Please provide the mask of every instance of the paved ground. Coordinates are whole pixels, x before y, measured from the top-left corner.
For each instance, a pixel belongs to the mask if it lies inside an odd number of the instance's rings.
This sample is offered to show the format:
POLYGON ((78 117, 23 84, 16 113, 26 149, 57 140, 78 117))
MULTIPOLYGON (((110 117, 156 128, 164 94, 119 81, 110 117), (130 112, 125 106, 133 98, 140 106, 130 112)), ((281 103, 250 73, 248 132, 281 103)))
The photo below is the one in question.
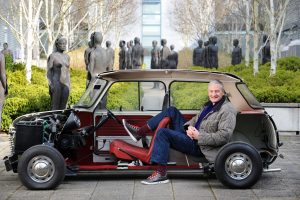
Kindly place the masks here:
MULTIPOLYGON (((288 135, 281 138, 284 144, 280 151, 284 156, 284 159, 278 158, 272 166, 274 168, 282 168, 281 172, 263 174, 260 181, 250 189, 244 190, 234 190, 224 187, 219 181, 214 178, 198 177, 182 177, 172 178, 169 184, 149 186, 140 185, 141 177, 135 177, 131 178, 125 177, 85 177, 67 178, 56 190, 40 191, 31 191, 26 189, 20 182, 17 175, 7 171, 6 173, 2 159, 0 162, 0 200, 15 200, 19 199, 26 200, 55 200, 80 200, 85 200, 89 199, 96 200, 121 200, 134 199, 138 200, 145 199, 158 200, 162 199, 167 200, 183 200, 181 199, 191 200, 195 199, 200 200, 230 200, 234 199, 239 200, 271 199, 284 200, 293 200, 300 199, 300 136, 288 135)), ((8 139, 6 135, 0 134, 0 157, 2 158, 9 153, 8 139)))

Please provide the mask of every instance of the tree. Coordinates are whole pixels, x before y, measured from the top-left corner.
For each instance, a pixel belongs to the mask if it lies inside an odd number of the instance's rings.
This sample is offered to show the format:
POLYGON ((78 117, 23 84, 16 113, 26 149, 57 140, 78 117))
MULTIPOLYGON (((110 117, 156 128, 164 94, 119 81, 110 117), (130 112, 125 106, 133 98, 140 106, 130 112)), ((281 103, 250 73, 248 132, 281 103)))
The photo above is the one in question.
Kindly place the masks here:
POLYGON ((206 39, 214 32, 215 24, 215 0, 175 0, 173 10, 170 12, 173 26, 174 30, 181 34, 186 39, 185 44, 192 38, 197 39, 201 38, 202 39, 206 39))
POLYGON ((263 0, 258 0, 263 7, 266 12, 268 16, 268 23, 269 25, 267 31, 269 37, 270 43, 271 59, 271 63, 270 74, 271 76, 276 74, 277 61, 277 57, 280 44, 281 35, 286 15, 286 9, 288 4, 290 0, 267 0, 269 1, 263 0))
POLYGON ((19 42, 20 46, 20 51, 21 61, 24 61, 25 44, 26 38, 26 34, 25 30, 27 29, 26 24, 24 20, 24 15, 22 5, 19 1, 15 1, 11 0, 12 1, 7 1, 1 0, 0 17, 0 18, 8 27, 12 32, 17 41, 19 42))
POLYGON ((26 0, 21 0, 21 2, 24 14, 27 24, 27 31, 26 50, 26 68, 25 66, 26 72, 26 78, 29 83, 31 82, 31 71, 32 59, 33 43, 34 45, 33 35, 37 35, 37 30, 36 32, 37 27, 36 25, 38 22, 40 11, 43 1, 27 0, 27 2, 24 1, 26 0), (34 15, 33 10, 36 10, 35 14, 34 15))
POLYGON ((137 0, 112 0, 108 1, 104 0, 93 1, 91 0, 86 2, 89 4, 88 20, 88 24, 89 36, 93 31, 98 31, 102 32, 104 38, 106 38, 109 34, 114 33, 115 42, 119 40, 120 34, 124 33, 123 30, 126 30, 126 26, 133 24, 137 19, 136 13, 137 7, 137 0))

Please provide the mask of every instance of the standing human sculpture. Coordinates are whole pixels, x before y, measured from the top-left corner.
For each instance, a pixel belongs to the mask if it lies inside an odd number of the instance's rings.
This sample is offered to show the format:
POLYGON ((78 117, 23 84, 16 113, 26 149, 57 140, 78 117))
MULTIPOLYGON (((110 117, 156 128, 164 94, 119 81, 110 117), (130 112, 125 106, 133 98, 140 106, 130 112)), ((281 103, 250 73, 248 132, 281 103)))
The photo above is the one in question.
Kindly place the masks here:
POLYGON ((208 54, 209 60, 209 64, 210 66, 208 67, 212 68, 216 68, 217 70, 218 66, 218 46, 216 45, 217 43, 217 37, 214 36, 209 38, 210 43, 208 47, 208 51, 209 55, 208 54))
POLYGON ((93 81, 96 77, 98 74, 103 72, 108 71, 109 67, 109 61, 107 56, 107 52, 103 47, 102 49, 101 45, 103 38, 102 33, 98 32, 95 32, 94 35, 94 49, 90 54, 90 58, 89 71, 91 74, 91 81, 93 81))
POLYGON ((51 109, 54 110, 61 110, 66 108, 67 103, 70 91, 70 75, 69 71, 70 61, 70 57, 66 54, 63 52, 66 50, 67 40, 64 38, 58 38, 55 43, 55 46, 54 51, 49 57, 47 63, 47 76, 49 88, 49 91, 51 99, 51 109))
POLYGON ((4 56, 5 57, 10 56, 13 61, 14 61, 13 53, 8 47, 8 43, 4 42, 6 43, 3 43, 3 50, 1 52, 4 56))
POLYGON ((86 87, 87 87, 91 79, 91 75, 89 71, 90 55, 90 54, 94 49, 94 40, 93 42, 94 33, 92 33, 90 37, 90 41, 88 43, 88 48, 85 50, 84 55, 84 59, 86 67, 87 74, 86 87))
POLYGON ((169 67, 168 65, 169 69, 177 69, 178 61, 178 53, 175 51, 174 50, 175 46, 174 45, 170 45, 170 51, 171 49, 170 53, 169 57, 168 55, 169 67))
POLYGON ((129 42, 127 42, 126 58, 126 68, 128 69, 132 69, 132 48, 131 41, 129 42))
POLYGON ((3 106, 5 101, 5 97, 7 94, 7 85, 6 72, 5 61, 5 57, 1 52, 0 55, 0 79, 1 83, 0 90, 0 128, 1 130, 2 120, 2 116, 3 106))
POLYGON ((161 57, 160 63, 161 67, 161 69, 167 69, 169 68, 169 64, 168 57, 170 54, 171 53, 169 48, 168 48, 166 44, 167 44, 167 40, 165 39, 161 39, 161 44, 162 48, 160 53, 161 57))
POLYGON ((234 39, 233 41, 233 45, 234 47, 232 53, 232 59, 231 64, 234 65, 240 64, 242 59, 242 49, 237 45, 239 45, 239 41, 238 39, 234 39))
POLYGON ((204 49, 202 48, 203 42, 200 38, 198 41, 198 47, 195 48, 193 52, 193 65, 196 66, 204 66, 204 49))
POLYGON ((114 50, 111 46, 111 42, 110 41, 106 41, 106 48, 108 60, 108 71, 113 71, 113 67, 114 63, 115 54, 114 50))
POLYGON ((125 44, 127 43, 123 40, 122 39, 119 43, 120 50, 119 53, 119 70, 123 70, 126 69, 126 49, 125 44))
POLYGON ((141 44, 140 43, 140 39, 137 37, 135 37, 134 40, 134 45, 132 49, 132 59, 133 69, 141 69, 143 64, 144 64, 144 50, 141 44))
POLYGON ((262 50, 262 64, 264 64, 271 61, 270 45, 270 42, 267 35, 264 35, 263 38, 263 42, 265 45, 262 50))
MULTIPOLYGON (((151 51, 151 69, 160 69, 160 63, 159 65, 160 57, 160 50, 157 46, 158 41, 154 40, 152 42, 152 47, 153 47, 151 51)), ((159 88, 159 84, 158 82, 154 82, 154 84, 153 88, 159 88)))
POLYGON ((159 64, 160 56, 160 50, 157 46, 157 41, 155 40, 153 41, 152 42, 152 47, 153 47, 151 51, 151 69, 158 69, 160 68, 159 64))
POLYGON ((211 67, 210 66, 209 59, 209 51, 208 47, 209 45, 209 41, 205 41, 204 43, 203 58, 203 66, 207 68, 211 67))

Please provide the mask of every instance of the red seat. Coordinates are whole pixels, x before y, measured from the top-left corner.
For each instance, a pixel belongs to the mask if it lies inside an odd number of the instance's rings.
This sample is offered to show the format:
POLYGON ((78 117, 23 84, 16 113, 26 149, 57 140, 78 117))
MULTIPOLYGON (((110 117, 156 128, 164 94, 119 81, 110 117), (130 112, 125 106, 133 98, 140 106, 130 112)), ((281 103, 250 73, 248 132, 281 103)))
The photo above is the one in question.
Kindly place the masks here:
POLYGON ((150 163, 150 160, 154 144, 154 141, 158 130, 167 126, 170 121, 170 117, 165 117, 159 124, 155 131, 148 149, 130 144, 122 140, 117 139, 117 140, 112 141, 110 145, 110 153, 115 155, 118 158, 126 160, 134 160, 138 159, 145 163, 150 163))

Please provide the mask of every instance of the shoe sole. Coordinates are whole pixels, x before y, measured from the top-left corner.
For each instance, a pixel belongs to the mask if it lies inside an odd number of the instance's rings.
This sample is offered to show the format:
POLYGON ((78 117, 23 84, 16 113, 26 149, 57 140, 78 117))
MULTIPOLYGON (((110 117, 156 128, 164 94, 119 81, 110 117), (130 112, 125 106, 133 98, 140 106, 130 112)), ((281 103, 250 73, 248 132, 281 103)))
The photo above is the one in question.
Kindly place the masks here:
POLYGON ((138 142, 138 141, 131 133, 127 128, 125 124, 125 119, 122 119, 122 123, 124 128, 125 128, 126 132, 127 132, 134 142, 138 142))
POLYGON ((142 184, 149 185, 163 184, 169 183, 169 179, 166 180, 154 182, 141 181, 142 184))

